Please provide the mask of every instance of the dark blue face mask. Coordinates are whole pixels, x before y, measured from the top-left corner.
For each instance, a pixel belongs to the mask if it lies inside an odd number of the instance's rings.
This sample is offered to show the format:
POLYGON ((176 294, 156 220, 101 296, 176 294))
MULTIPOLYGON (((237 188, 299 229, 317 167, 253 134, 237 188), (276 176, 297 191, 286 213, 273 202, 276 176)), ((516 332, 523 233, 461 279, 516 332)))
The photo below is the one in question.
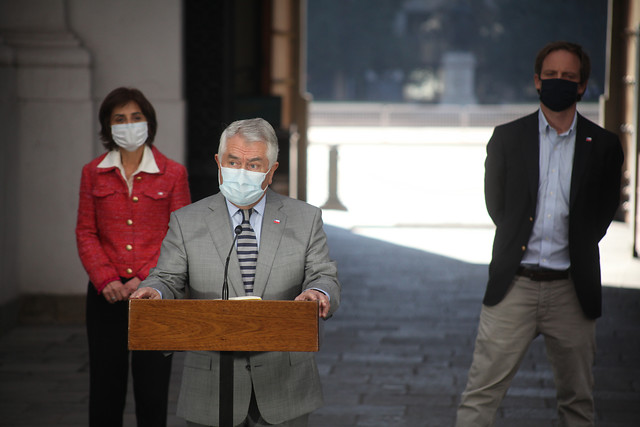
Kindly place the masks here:
POLYGON ((578 84, 579 83, 563 79, 541 79, 541 88, 539 92, 541 102, 552 111, 558 112, 566 110, 579 100, 578 92, 578 84))

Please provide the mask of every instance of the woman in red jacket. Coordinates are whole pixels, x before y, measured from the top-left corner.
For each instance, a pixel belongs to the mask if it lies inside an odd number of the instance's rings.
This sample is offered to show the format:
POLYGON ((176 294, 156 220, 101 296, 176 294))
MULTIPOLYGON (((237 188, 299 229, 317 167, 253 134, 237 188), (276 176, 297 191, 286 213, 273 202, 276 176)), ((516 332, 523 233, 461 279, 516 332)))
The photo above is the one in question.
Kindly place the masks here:
MULTIPOLYGON (((80 258, 89 276, 86 312, 90 367, 90 426, 122 426, 129 369, 127 300, 156 264, 162 241, 167 231, 170 213, 190 203, 190 197, 186 168, 162 155, 153 145, 157 124, 154 108, 138 89, 117 88, 104 99, 99 111, 100 135, 107 152, 84 166, 82 173, 76 235, 80 258)), ((159 352, 141 352, 133 351, 131 355, 131 368, 138 426, 166 426, 169 379, 171 368, 171 357, 159 352)))

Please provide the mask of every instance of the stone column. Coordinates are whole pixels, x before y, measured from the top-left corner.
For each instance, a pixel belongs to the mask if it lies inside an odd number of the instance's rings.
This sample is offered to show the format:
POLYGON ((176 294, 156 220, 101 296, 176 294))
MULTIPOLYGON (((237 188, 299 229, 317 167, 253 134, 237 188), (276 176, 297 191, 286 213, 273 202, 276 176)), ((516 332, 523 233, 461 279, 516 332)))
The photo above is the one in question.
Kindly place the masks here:
POLYGON ((0 80, 0 90, 4 104, 9 103, 10 118, 9 133, 3 131, 3 156, 9 154, 8 169, 1 176, 10 189, 8 197, 12 204, 9 210, 3 209, 3 215, 9 215, 9 224, 3 224, 10 240, 8 245, 15 253, 16 282, 8 286, 17 286, 21 295, 38 295, 85 294, 87 277, 78 258, 75 240, 75 228, 81 167, 92 155, 92 117, 90 56, 79 40, 67 27, 65 0, 5 0, 0 3, 0 36, 12 53, 8 66, 9 81, 0 80))
POLYGON ((0 128, 2 133, 0 137, 0 255, 0 306, 0 334, 12 325, 17 315, 17 306, 16 302, 19 294, 17 260, 17 254, 16 247, 19 241, 16 225, 19 217, 17 209, 17 183, 15 178, 18 173, 17 159, 19 147, 16 142, 18 137, 17 116, 16 71, 14 65, 14 52, 0 37, 0 128))

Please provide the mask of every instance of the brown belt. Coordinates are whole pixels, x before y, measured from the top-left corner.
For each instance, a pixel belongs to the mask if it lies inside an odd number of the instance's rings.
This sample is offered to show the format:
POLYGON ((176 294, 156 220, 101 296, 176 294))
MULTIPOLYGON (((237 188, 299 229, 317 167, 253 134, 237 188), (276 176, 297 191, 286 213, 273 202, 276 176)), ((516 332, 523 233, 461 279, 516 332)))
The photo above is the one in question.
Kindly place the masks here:
POLYGON ((569 270, 559 271, 561 270, 542 269, 538 268, 534 269, 520 266, 517 271, 517 275, 526 277, 534 281, 546 281, 565 280, 569 278, 569 270))

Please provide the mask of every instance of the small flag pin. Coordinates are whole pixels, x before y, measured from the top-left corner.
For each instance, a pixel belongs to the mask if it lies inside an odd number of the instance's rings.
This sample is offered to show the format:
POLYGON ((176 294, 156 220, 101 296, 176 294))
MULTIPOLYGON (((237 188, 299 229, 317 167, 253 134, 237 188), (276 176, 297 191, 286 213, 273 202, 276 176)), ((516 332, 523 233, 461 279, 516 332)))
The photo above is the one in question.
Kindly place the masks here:
POLYGON ((590 137, 586 137, 586 142, 591 142, 592 140, 592 138, 590 137))
POLYGON ((279 219, 275 219, 272 221, 276 224, 280 224, 280 220, 279 219))

